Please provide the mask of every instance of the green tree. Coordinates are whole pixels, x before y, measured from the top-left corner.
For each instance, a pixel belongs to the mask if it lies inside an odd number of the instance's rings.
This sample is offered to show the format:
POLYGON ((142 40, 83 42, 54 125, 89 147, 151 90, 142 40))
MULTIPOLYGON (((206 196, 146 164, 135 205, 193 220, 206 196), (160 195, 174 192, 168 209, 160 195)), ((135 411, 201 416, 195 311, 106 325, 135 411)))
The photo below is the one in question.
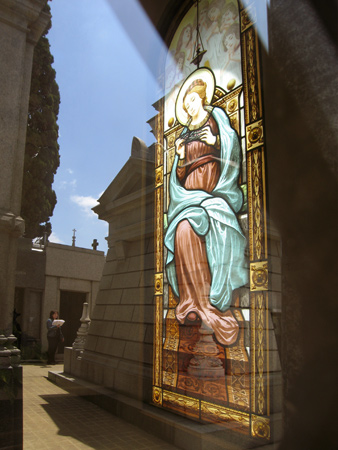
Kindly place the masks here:
MULTIPOLYGON (((34 51, 27 129, 24 168, 21 215, 25 220, 25 236, 29 238, 42 237, 45 230, 49 236, 51 232, 50 219, 57 201, 55 192, 52 188, 55 174, 60 163, 57 120, 59 111, 60 97, 58 85, 55 79, 56 73, 52 66, 54 59, 50 52, 49 40, 46 36, 51 26, 50 22, 37 44, 34 51)), ((50 13, 50 6, 46 5, 45 11, 50 13)))

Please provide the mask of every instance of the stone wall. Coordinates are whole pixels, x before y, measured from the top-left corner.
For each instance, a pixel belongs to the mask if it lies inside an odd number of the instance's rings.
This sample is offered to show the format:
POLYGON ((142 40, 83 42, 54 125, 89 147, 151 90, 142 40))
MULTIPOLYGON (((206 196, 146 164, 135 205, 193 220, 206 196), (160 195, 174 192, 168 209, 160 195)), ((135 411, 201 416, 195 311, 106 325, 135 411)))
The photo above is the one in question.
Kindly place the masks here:
POLYGON ((336 20, 337 12, 336 2, 318 2, 314 0, 272 0, 268 11, 269 39, 269 51, 263 55, 263 66, 265 121, 267 152, 267 180, 270 216, 281 238, 282 309, 281 322, 281 361, 283 376, 283 421, 284 437, 280 448, 289 450, 300 449, 334 448, 335 431, 332 419, 335 413, 337 367, 332 356, 336 351, 336 325, 337 307, 336 303, 337 279, 337 145, 338 141, 337 58, 336 20))
POLYGON ((1 149, 0 156, 1 175, 0 180, 0 324, 0 329, 11 331, 14 299, 14 285, 18 238, 24 233, 24 223, 20 215, 25 142, 32 61, 34 46, 48 22, 49 16, 42 12, 45 0, 21 0, 14 3, 10 0, 0 0, 0 89, 1 93, 0 116, 1 149))
MULTIPOLYGON (((23 333, 22 337, 32 342, 37 342, 42 345, 42 350, 47 349, 46 322, 51 310, 60 310, 60 300, 61 292, 65 291, 83 294, 91 309, 93 309, 99 288, 99 284, 105 262, 104 252, 77 247, 58 244, 48 243, 45 247, 32 249, 32 242, 28 239, 21 238, 18 253, 15 284, 17 290, 14 305, 19 315, 17 321, 23 333)), ((72 329, 78 325, 71 324, 72 329)))
MULTIPOLYGON (((153 320, 154 266, 153 223, 154 194, 153 190, 154 178, 153 149, 147 149, 142 142, 134 138, 131 157, 100 199, 99 204, 95 209, 101 219, 107 220, 109 224, 109 248, 96 302, 91 318, 91 324, 79 370, 82 378, 135 398, 149 401, 151 396, 153 320)), ((65 364, 65 372, 73 371, 65 364)))

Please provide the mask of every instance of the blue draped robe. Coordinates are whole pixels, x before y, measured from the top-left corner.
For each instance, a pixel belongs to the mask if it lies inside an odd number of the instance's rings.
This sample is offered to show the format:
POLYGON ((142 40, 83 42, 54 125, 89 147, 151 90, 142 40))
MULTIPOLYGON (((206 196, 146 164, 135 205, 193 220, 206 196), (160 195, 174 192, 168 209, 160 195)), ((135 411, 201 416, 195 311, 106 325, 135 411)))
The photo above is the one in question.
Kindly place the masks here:
MULTIPOLYGON (((236 217, 243 203, 243 194, 238 185, 241 157, 241 152, 238 138, 236 133, 231 127, 228 117, 222 109, 214 107, 211 112, 218 126, 220 139, 220 174, 218 182, 212 192, 208 193, 202 190, 188 190, 183 187, 177 178, 176 171, 179 159, 176 153, 170 177, 170 203, 168 211, 168 228, 165 236, 164 243, 168 250, 166 265, 166 270, 169 283, 176 297, 180 298, 175 265, 175 238, 176 228, 180 221, 188 220, 195 233, 205 238, 206 251, 211 275, 211 283, 209 299, 210 303, 221 312, 225 312, 230 306, 233 290, 246 284, 248 280, 248 274, 245 256, 246 239, 236 217)), ((181 137, 189 130, 184 128, 181 137)))

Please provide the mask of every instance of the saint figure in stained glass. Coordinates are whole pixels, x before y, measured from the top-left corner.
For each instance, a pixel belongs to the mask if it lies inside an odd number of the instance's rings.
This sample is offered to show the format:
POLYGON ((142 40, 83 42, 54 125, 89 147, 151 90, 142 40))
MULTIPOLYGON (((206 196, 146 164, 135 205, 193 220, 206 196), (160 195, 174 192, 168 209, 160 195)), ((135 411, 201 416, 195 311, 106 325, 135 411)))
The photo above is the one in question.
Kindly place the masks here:
POLYGON ((176 119, 185 127, 175 143, 176 153, 171 173, 169 190, 170 202, 168 212, 168 227, 164 242, 168 250, 166 269, 169 283, 178 301, 176 309, 176 318, 182 324, 187 320, 192 322, 199 318, 204 326, 212 329, 219 343, 226 345, 234 343, 238 333, 238 324, 230 309, 233 290, 248 283, 245 256, 246 239, 236 217, 243 204, 243 195, 239 185, 239 178, 241 162, 241 153, 237 134, 230 125, 230 121, 223 109, 210 106, 215 86, 215 79, 211 70, 204 68, 197 70, 186 79, 178 94, 176 102, 176 119))

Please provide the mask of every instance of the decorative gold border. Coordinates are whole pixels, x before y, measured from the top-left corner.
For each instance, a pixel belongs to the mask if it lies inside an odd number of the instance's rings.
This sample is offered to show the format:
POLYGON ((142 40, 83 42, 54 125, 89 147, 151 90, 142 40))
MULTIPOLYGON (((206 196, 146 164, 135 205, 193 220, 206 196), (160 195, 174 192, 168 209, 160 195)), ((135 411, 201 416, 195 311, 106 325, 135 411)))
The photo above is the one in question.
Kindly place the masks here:
POLYGON ((270 414, 270 401, 269 397, 270 393, 269 382, 269 362, 268 355, 269 349, 268 338, 268 294, 265 290, 258 292, 251 292, 251 299, 250 303, 251 307, 251 349, 254 350, 251 361, 252 373, 251 383, 252 393, 252 412, 262 415, 270 414))
MULTIPOLYGON (((250 428, 250 414, 225 407, 201 400, 201 401, 197 399, 163 389, 162 394, 162 404, 165 402, 172 405, 174 408, 178 407, 182 410, 191 410, 197 413, 201 409, 201 419, 207 421, 218 422, 222 421, 240 424, 246 428, 250 428)), ((160 398, 160 394, 156 392, 157 398, 160 398)), ((154 387, 153 392, 154 394, 154 387)))
POLYGON ((253 150, 247 153, 247 174, 248 196, 249 228, 249 240, 250 260, 256 260, 267 259, 267 245, 266 208, 264 170, 265 170, 263 158, 264 156, 263 148, 253 150))
POLYGON ((163 165, 155 169, 155 188, 157 188, 163 185, 163 165))
POLYGON ((262 261, 258 262, 250 263, 250 290, 252 291, 263 290, 268 290, 268 265, 267 261, 262 261))
POLYGON ((257 410, 259 414, 264 414, 265 410, 265 394, 266 392, 264 382, 264 341, 265 337, 264 316, 264 297, 263 293, 256 293, 256 305, 255 309, 256 315, 256 333, 257 339, 256 343, 257 349, 257 358, 256 356, 258 373, 257 376, 257 410), (257 347, 257 343, 259 344, 257 347))
POLYGON ((178 371, 178 356, 177 352, 179 347, 179 325, 175 315, 175 309, 169 309, 165 320, 166 322, 166 332, 165 341, 163 347, 163 385, 174 387, 177 385, 178 371))
POLYGON ((155 274, 155 283, 154 281, 155 289, 155 295, 163 295, 163 273, 157 273, 159 274, 155 274))
POLYGON ((251 429, 251 433, 253 437, 257 437, 262 438, 269 440, 271 436, 270 435, 270 420, 266 418, 258 416, 252 415, 251 429))
POLYGON ((264 142, 263 122, 264 121, 260 120, 252 124, 248 125, 247 125, 246 129, 247 149, 247 150, 251 150, 262 145, 264 142))
POLYGON ((175 155, 175 148, 171 148, 167 153, 167 174, 170 174, 172 169, 173 164, 175 155))
POLYGON ((245 119, 247 125, 262 118, 261 86, 259 76, 259 54, 257 44, 257 34, 253 27, 249 27, 242 35, 242 46, 243 68, 243 79, 245 99, 245 119))
POLYGON ((162 404, 162 389, 155 386, 153 386, 153 388, 152 393, 153 393, 152 397, 153 403, 159 406, 163 405, 162 404))
POLYGON ((191 409, 195 411, 199 411, 200 403, 198 399, 196 399, 186 396, 169 391, 163 390, 162 394, 163 402, 171 403, 173 405, 178 406, 185 409, 191 409))
POLYGON ((206 420, 210 420, 210 416, 214 419, 212 420, 218 422, 220 421, 236 423, 243 425, 245 427, 250 427, 250 414, 229 408, 223 407, 209 402, 201 401, 201 418, 206 420))
POLYGON ((164 104, 164 99, 162 98, 158 103, 159 113, 155 118, 156 142, 157 140, 156 151, 156 160, 155 158, 156 167, 158 167, 163 164, 163 114, 160 112, 163 110, 164 104))
POLYGON ((245 31, 255 23, 256 23, 256 13, 254 7, 254 5, 250 5, 249 7, 245 9, 240 12, 241 20, 241 30, 242 34, 245 31))
POLYGON ((155 189, 155 273, 163 273, 163 187, 155 189))
POLYGON ((250 337, 251 359, 251 411, 256 413, 256 353, 255 349, 256 345, 256 325, 255 302, 255 295, 250 293, 250 307, 251 311, 250 318, 250 330, 251 332, 250 337))
POLYGON ((168 289, 169 293, 168 291, 169 303, 169 308, 176 308, 176 307, 178 303, 173 294, 171 287, 169 285, 168 289))
POLYGON ((225 352, 227 360, 227 374, 226 381, 228 393, 229 405, 235 408, 235 405, 240 406, 248 412, 250 409, 250 368, 248 355, 244 343, 244 318, 240 309, 234 309, 233 313, 239 324, 240 330, 237 342, 233 345, 225 348, 225 352))
POLYGON ((238 106, 239 104, 238 99, 242 90, 242 86, 239 87, 230 92, 226 94, 220 87, 216 87, 215 92, 214 99, 212 103, 214 105, 222 108, 229 114, 233 113, 238 110, 238 106))
POLYGON ((163 305, 163 296, 155 296, 155 315, 154 338, 154 352, 153 359, 154 363, 153 368, 153 378, 155 386, 162 386, 162 327, 163 305))

